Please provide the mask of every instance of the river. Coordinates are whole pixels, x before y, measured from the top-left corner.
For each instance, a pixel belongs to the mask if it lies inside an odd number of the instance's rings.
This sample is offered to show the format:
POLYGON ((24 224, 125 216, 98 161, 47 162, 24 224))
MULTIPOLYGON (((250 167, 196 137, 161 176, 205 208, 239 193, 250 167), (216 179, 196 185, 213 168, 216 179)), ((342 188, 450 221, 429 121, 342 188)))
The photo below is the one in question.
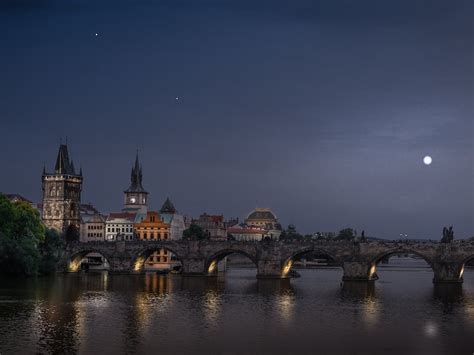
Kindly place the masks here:
POLYGON ((21 353, 80 353, 113 354, 136 353, 184 354, 203 353, 247 354, 251 353, 268 354, 370 354, 472 354, 474 350, 474 270, 466 269, 464 285, 432 285, 432 271, 423 265, 391 259, 389 265, 380 267, 378 272, 380 279, 373 284, 357 283, 341 283, 342 272, 339 268, 305 269, 299 270, 300 278, 289 280, 255 280, 255 268, 234 268, 218 278, 199 278, 152 274, 132 275, 110 275, 106 273, 68 274, 48 278, 26 279, 2 279, 0 285, 0 351, 2 355, 21 353))

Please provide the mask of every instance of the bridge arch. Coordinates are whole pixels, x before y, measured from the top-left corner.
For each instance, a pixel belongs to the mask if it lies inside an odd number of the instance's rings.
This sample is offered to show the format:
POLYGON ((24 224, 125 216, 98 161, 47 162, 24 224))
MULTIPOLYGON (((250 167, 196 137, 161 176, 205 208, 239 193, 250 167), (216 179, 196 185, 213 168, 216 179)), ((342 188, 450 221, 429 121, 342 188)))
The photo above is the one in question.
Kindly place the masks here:
POLYGON ((78 250, 75 250, 67 254, 65 258, 66 267, 66 271, 71 272, 75 272, 79 271, 83 260, 88 254, 94 253, 98 254, 106 260, 109 265, 111 261, 111 256, 107 253, 100 249, 92 247, 85 247, 78 250))
POLYGON ((378 279, 377 271, 377 267, 380 262, 385 258, 389 258, 394 255, 403 254, 408 254, 415 255, 423 259, 430 267, 433 272, 437 272, 436 271, 433 260, 428 256, 417 250, 413 248, 408 247, 404 248, 390 249, 378 254, 373 258, 369 261, 368 276, 370 280, 378 279))
POLYGON ((458 273, 460 281, 461 279, 462 281, 463 277, 465 270, 466 264, 470 262, 470 261, 474 261, 474 254, 472 255, 471 255, 466 258, 460 263, 458 273))
POLYGON ((204 269, 207 274, 211 274, 215 272, 217 268, 217 264, 226 257, 232 254, 239 254, 244 256, 251 260, 255 267, 258 267, 258 262, 257 257, 248 251, 240 249, 226 248, 214 253, 205 260, 204 269))
POLYGON ((158 251, 165 250, 170 253, 171 253, 173 257, 183 265, 184 258, 176 247, 171 246, 167 243, 166 245, 156 244, 150 245, 146 245, 142 248, 136 253, 132 256, 131 267, 131 271, 136 272, 144 271, 145 263, 152 254, 158 251))
POLYGON ((296 260, 302 256, 310 253, 324 255, 328 257, 335 262, 341 264, 340 266, 342 267, 342 262, 332 253, 328 251, 323 248, 313 246, 309 246, 294 252, 282 262, 282 276, 286 278, 290 272, 294 262, 296 260))

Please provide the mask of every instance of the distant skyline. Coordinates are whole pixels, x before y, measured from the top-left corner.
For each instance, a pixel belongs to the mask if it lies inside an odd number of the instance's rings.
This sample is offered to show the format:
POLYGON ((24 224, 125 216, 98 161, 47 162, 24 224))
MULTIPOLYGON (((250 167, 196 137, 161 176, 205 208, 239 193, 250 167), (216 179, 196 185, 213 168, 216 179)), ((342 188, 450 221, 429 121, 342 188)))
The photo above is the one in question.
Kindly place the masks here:
POLYGON ((412 238, 440 239, 443 226, 453 225, 456 238, 474 237, 474 191, 473 54, 472 1, 404 0, 394 2, 337 0, 333 1, 205 0, 199 2, 158 0, 9 0, 0 2, 0 129, 2 136, 0 155, 0 192, 20 194, 39 203, 41 199, 41 175, 44 163, 48 171, 53 170, 60 139, 68 139, 69 152, 77 169, 82 166, 84 177, 82 201, 94 203, 103 213, 121 210, 137 148, 143 168, 143 185, 150 193, 150 208, 159 209, 168 195, 181 213, 196 216, 203 212, 242 218, 255 207, 270 207, 285 227, 292 222, 300 232, 336 231, 349 226, 374 237, 397 238, 401 232, 412 238), (422 162, 426 155, 433 157, 430 166, 422 162))

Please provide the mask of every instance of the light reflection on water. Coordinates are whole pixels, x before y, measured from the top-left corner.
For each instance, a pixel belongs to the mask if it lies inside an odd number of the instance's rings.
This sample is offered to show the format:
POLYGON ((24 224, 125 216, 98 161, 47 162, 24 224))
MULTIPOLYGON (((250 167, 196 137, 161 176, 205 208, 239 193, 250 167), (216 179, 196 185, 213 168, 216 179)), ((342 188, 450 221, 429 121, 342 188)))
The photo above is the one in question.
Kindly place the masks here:
POLYGON ((423 353, 438 354, 451 353, 454 348, 459 352, 473 353, 474 346, 474 269, 466 270, 464 285, 432 285, 432 274, 429 269, 400 269, 395 265, 377 269, 380 280, 375 283, 340 283, 342 272, 338 269, 299 270, 301 278, 289 280, 255 280, 255 269, 231 269, 223 278, 188 278, 175 275, 164 276, 154 274, 134 275, 80 274, 61 275, 51 279, 3 280, 0 285, 0 353, 89 353, 94 352, 113 353, 154 352, 167 353, 346 353, 423 353))

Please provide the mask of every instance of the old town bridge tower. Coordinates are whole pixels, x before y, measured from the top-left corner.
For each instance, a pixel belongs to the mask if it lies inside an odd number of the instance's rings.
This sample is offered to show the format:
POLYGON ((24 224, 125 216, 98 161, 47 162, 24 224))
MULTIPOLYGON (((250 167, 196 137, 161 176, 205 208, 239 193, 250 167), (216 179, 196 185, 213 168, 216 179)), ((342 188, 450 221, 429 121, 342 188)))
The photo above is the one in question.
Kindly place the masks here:
POLYGON ((67 145, 61 144, 59 150, 56 161, 55 168, 53 173, 47 173, 45 168, 43 169, 42 180, 43 199, 42 214, 43 223, 49 228, 53 228, 63 233, 69 238, 74 238, 74 235, 78 235, 80 224, 80 211, 79 213, 82 185, 83 178, 82 175, 82 168, 78 175, 75 170, 73 162, 69 158, 67 145))

